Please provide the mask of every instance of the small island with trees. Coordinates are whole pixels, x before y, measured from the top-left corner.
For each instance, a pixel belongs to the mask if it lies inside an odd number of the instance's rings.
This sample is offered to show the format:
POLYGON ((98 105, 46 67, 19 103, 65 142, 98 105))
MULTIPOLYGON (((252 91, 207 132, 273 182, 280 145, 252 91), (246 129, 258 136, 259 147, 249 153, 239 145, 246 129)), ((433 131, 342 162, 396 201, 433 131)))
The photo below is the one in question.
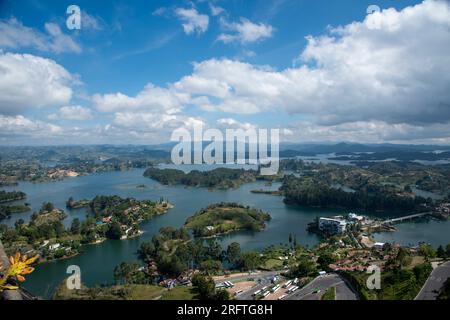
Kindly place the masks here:
POLYGON ((253 208, 235 203, 220 203, 216 204, 213 204, 199 211, 191 217, 186 220, 185 227, 188 229, 192 230, 195 237, 210 237, 241 230, 256 231, 260 231, 264 229, 267 221, 271 219, 270 215, 259 209, 253 208))
POLYGON ((68 208, 77 208, 80 203, 87 208, 88 216, 82 221, 77 218, 73 219, 70 227, 66 228, 62 221, 67 217, 66 213, 49 202, 44 203, 39 211, 32 214, 31 219, 28 223, 20 219, 11 227, 0 225, 0 239, 4 244, 6 252, 10 254, 20 251, 39 256, 39 262, 66 258, 74 256, 80 253, 83 245, 99 243, 107 239, 125 239, 138 236, 143 233, 139 228, 139 224, 156 216, 167 212, 173 206, 162 198, 158 201, 144 200, 137 200, 133 198, 123 198, 115 196, 97 196, 91 200, 76 201, 71 197, 67 202, 68 208))
POLYGON ((202 171, 194 170, 187 173, 181 170, 173 169, 160 169, 152 167, 144 171, 144 176, 155 180, 165 185, 184 185, 194 187, 202 187, 222 189, 237 188, 243 184, 256 181, 259 176, 258 172, 254 170, 219 168, 209 171, 202 171))

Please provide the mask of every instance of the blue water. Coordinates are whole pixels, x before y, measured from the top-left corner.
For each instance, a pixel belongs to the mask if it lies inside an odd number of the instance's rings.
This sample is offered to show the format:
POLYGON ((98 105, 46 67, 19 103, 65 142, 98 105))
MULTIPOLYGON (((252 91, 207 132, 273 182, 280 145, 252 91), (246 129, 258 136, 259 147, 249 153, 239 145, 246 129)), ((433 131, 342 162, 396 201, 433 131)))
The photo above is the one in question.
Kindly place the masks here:
MULTIPOLYGON (((267 189, 276 190, 281 184, 275 183, 269 187, 263 182, 250 183, 233 190, 210 190, 203 188, 193 188, 181 186, 164 186, 148 178, 143 177, 144 169, 136 169, 128 171, 100 173, 82 177, 68 178, 61 181, 35 184, 23 181, 19 186, 4 188, 8 190, 20 190, 26 192, 28 198, 23 201, 31 204, 33 210, 27 213, 15 214, 14 219, 2 221, 12 226, 15 220, 21 218, 28 221, 32 212, 39 209, 42 203, 46 201, 53 202, 57 207, 65 209, 65 201, 71 196, 76 200, 85 198, 90 199, 98 195, 116 195, 141 199, 159 200, 162 196, 176 206, 165 214, 142 224, 141 228, 145 233, 140 237, 127 240, 109 240, 97 245, 86 246, 82 254, 72 258, 39 265, 34 273, 29 275, 24 285, 30 292, 45 297, 50 297, 56 288, 67 275, 66 270, 69 265, 78 265, 81 269, 82 282, 89 286, 112 284, 114 267, 124 261, 132 261, 137 259, 136 252, 142 242, 147 241, 163 226, 181 227, 187 218, 200 209, 216 202, 237 202, 259 208, 270 213, 272 218, 263 232, 241 232, 227 235, 220 238, 224 249, 230 243, 235 241, 240 243, 243 250, 260 249, 272 244, 287 243, 289 233, 296 235, 298 242, 303 245, 312 246, 318 243, 318 238, 306 231, 306 226, 317 216, 328 216, 346 213, 341 211, 314 209, 285 205, 281 197, 269 195, 250 193, 254 189, 267 189), (143 183, 147 188, 135 188, 143 183)), ((377 240, 404 243, 424 241, 438 243, 450 243, 449 222, 431 222, 427 224, 401 224, 398 233, 377 235, 377 240)), ((66 210, 68 217, 64 222, 68 226, 75 217, 83 219, 87 213, 85 209, 66 210)))

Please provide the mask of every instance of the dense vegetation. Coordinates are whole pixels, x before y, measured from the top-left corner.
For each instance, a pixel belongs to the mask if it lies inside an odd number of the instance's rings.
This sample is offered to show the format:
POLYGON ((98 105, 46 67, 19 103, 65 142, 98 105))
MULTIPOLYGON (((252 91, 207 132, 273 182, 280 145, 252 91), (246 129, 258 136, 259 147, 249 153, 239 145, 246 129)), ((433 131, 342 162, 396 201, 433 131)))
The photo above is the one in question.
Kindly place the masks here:
POLYGON ((138 251, 139 258, 147 264, 154 262, 157 267, 158 276, 163 275, 173 277, 177 277, 190 269, 198 269, 206 274, 219 274, 223 272, 225 263, 230 269, 239 270, 254 270, 261 262, 259 254, 253 251, 242 253, 238 243, 231 243, 225 251, 218 242, 214 240, 192 239, 188 232, 185 228, 177 229, 170 227, 166 227, 161 229, 157 235, 153 236, 151 241, 142 243, 138 251))
POLYGON ((217 235, 240 230, 261 231, 265 226, 266 221, 270 221, 270 215, 258 209, 252 208, 234 203, 219 203, 217 204, 213 204, 201 210, 186 220, 185 227, 193 231, 194 235, 197 237, 203 237, 217 235))
POLYGON ((76 217, 72 222, 70 228, 65 228, 61 221, 66 217, 64 211, 54 207, 52 203, 44 203, 39 211, 32 214, 30 223, 25 223, 21 219, 16 222, 13 228, 4 225, 0 225, 0 235, 7 251, 12 253, 18 251, 25 252, 29 251, 38 254, 44 259, 55 259, 79 253, 80 245, 93 243, 107 239, 119 239, 139 234, 139 223, 156 215, 166 212, 168 208, 168 203, 162 200, 155 202, 147 200, 140 201, 132 198, 123 198, 116 196, 98 196, 89 202, 90 213, 86 219, 81 221, 76 217))
POLYGON ((13 191, 9 192, 2 190, 0 192, 0 203, 8 202, 10 201, 21 200, 26 198, 26 194, 24 192, 18 191, 13 191))
POLYGON ((20 204, 16 205, 0 205, 0 221, 7 218, 10 218, 12 214, 17 213, 22 213, 30 210, 31 209, 29 205, 25 204, 20 204))
POLYGON ((285 196, 284 201, 289 204, 297 204, 306 206, 327 207, 333 207, 351 209, 357 209, 377 211, 391 210, 412 212, 422 210, 424 210, 424 206, 431 204, 431 199, 426 199, 418 196, 400 195, 390 190, 389 187, 379 186, 366 186, 354 192, 347 192, 341 189, 333 188, 320 181, 310 178, 298 178, 291 175, 285 176, 281 190, 285 196))
POLYGON ((151 178, 165 185, 174 185, 179 184, 198 187, 219 188, 235 188, 245 183, 255 181, 258 175, 257 171, 253 170, 219 168, 209 171, 200 171, 194 170, 188 173, 184 173, 183 171, 175 169, 160 169, 151 167, 144 172, 144 176, 151 178))

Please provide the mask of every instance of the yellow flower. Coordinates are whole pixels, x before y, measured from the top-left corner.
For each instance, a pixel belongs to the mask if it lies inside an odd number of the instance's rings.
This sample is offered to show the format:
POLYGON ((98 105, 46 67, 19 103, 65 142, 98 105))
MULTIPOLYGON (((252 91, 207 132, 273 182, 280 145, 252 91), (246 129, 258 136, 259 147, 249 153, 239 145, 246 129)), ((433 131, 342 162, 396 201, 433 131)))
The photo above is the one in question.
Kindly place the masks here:
MULTIPOLYGON (((1 278, 0 276, 0 292, 3 290, 13 290, 19 288, 16 286, 7 284, 8 279, 14 278, 21 282, 25 281, 24 275, 31 274, 34 270, 34 268, 30 266, 36 261, 39 256, 37 255, 31 258, 27 258, 26 254, 22 257, 20 253, 16 253, 14 257, 13 256, 9 257, 10 267, 5 272, 1 278)), ((0 262, 0 270, 2 270, 3 266, 0 262)))
POLYGON ((22 256, 19 252, 13 257, 12 255, 9 259, 11 265, 7 274, 7 276, 14 278, 21 282, 25 281, 24 275, 31 274, 34 270, 35 269, 29 265, 33 264, 37 259, 38 255, 28 259, 26 255, 22 256))

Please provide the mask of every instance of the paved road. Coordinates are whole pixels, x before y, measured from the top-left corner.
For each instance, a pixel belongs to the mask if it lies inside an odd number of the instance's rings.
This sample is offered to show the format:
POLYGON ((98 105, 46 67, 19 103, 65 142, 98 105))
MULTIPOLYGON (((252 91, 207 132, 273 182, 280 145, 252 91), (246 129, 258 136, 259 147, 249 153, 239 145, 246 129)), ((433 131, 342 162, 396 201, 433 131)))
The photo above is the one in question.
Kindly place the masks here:
POLYGON ((287 300, 320 300, 322 296, 326 291, 328 289, 332 287, 336 287, 336 300, 358 300, 357 296, 346 283, 343 278, 336 274, 329 274, 327 275, 318 277, 304 287, 298 290, 289 296, 284 299, 287 300), (315 293, 313 292, 320 288, 320 292, 315 293))
POLYGON ((427 280, 425 284, 415 299, 416 300, 436 300, 438 294, 444 283, 450 276, 450 262, 446 262, 434 269, 430 276, 427 280))

